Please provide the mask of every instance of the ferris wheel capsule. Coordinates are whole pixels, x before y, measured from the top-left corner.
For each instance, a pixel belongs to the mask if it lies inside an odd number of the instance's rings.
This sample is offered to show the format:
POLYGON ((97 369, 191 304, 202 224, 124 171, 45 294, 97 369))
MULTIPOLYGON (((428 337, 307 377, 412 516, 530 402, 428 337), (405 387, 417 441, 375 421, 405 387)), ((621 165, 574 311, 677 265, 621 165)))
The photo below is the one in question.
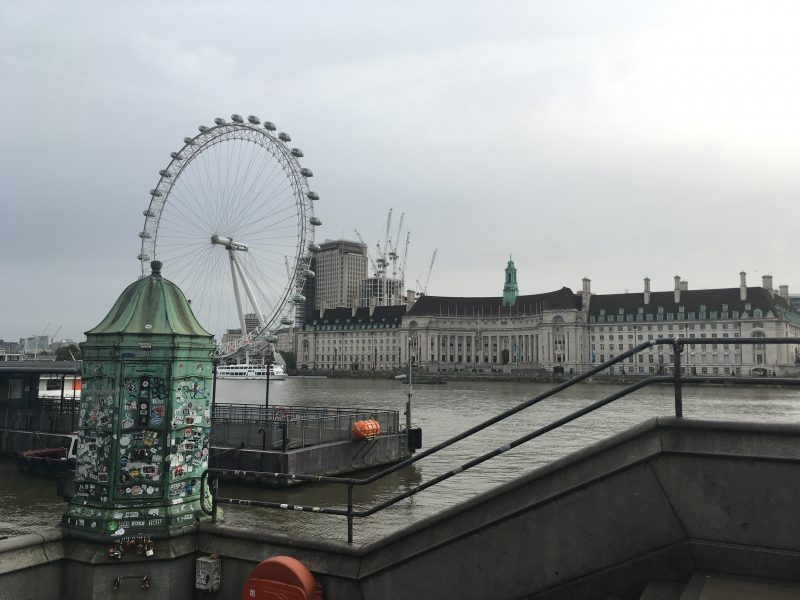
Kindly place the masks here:
POLYGON ((319 194, 313 191, 309 191, 306 195, 310 200, 315 201, 320 199, 319 194))
POLYGON ((315 272, 310 269, 307 269, 303 272, 306 277, 307 278, 312 279, 310 278, 315 278, 315 272))
POLYGON ((299 304, 304 303, 306 300, 305 296, 299 293, 294 293, 291 298, 294 303, 299 304))
POLYGON ((249 115, 247 118, 248 122, 255 125, 259 125, 260 124, 260 120, 257 116, 253 115, 249 115))
POLYGON ((276 129, 276 125, 272 122, 268 121, 264 121, 263 123, 263 127, 268 130, 271 131, 275 131, 276 129))
POLYGON ((304 176, 308 178, 309 177, 313 177, 313 172, 309 169, 304 167, 300 169, 300 173, 304 176))
POLYGON ((148 232, 143 231, 139 233, 138 236, 143 239, 149 239, 152 237, 150 233, 148 232))
POLYGON ((214 119, 214 123, 219 126, 225 125, 226 123, 226 121, 222 118, 218 117, 214 119))
POLYGON ((240 123, 240 124, 244 122, 243 118, 240 115, 236 114, 232 114, 231 117, 231 121, 238 123, 240 123))
POLYGON ((310 243, 308 246, 308 250, 312 252, 318 252, 321 250, 321 246, 318 244, 314 243, 310 243))
POLYGON ((291 138, 289 134, 284 132, 279 132, 278 137, 279 139, 285 142, 287 142, 291 141, 291 138))
POLYGON ((152 217, 156 216, 156 213, 150 209, 147 209, 143 211, 143 215, 146 217, 152 217))
POLYGON ((311 225, 318 226, 322 225, 322 221, 318 218, 313 216, 309 218, 309 222, 311 225))
POLYGON ((156 197, 160 197, 162 196, 162 192, 160 190, 156 189, 151 189, 149 193, 153 196, 156 197))
POLYGON ((201 133, 205 133, 208 129, 208 127, 204 125, 200 125, 198 128, 198 129, 201 133))
POLYGON ((290 325, 294 324, 294 320, 291 317, 285 316, 281 318, 281 324, 286 325, 290 325))
POLYGON ((194 145, 194 139, 190 137, 184 137, 183 142, 184 140, 184 144, 189 145, 194 145))
POLYGON ((296 157, 300 158, 304 156, 303 151, 297 148, 292 148, 291 150, 291 154, 296 157))
POLYGON ((269 343, 277 343, 278 341, 278 337, 273 334, 267 334, 264 339, 269 343))
POLYGON ((171 152, 170 155, 171 158, 181 161, 184 160, 184 156, 181 153, 177 152, 171 152))
POLYGON ((165 178, 171 178, 173 177, 173 173, 165 169, 161 169, 160 171, 159 169, 159 175, 165 178))
POLYGON ((139 253, 137 256, 137 259, 141 261, 147 261, 150 259, 148 255, 139 253))

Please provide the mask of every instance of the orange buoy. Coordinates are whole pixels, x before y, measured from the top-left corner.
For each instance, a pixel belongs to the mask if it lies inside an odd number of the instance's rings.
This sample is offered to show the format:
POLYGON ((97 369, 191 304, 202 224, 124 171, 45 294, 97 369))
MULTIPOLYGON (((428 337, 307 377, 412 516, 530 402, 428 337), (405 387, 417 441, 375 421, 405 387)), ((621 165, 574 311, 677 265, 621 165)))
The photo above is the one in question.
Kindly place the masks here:
POLYGON ((371 419, 366 420, 362 420, 354 422, 352 428, 352 434, 355 439, 363 440, 368 439, 374 439, 379 434, 381 429, 380 424, 377 420, 371 419))
POLYGON ((265 560, 258 564, 251 572, 242 589, 242 600, 322 600, 322 590, 313 575, 305 565, 292 557, 284 556, 277 556, 265 560))

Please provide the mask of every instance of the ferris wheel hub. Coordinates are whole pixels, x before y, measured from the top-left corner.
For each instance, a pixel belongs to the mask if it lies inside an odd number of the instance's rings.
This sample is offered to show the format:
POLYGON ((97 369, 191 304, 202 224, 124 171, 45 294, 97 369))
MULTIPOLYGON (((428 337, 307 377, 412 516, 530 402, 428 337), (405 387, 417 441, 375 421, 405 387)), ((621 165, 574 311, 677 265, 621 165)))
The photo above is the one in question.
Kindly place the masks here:
POLYGON ((248 247, 247 245, 234 242, 232 238, 218 235, 215 234, 211 236, 211 243, 216 244, 223 245, 227 250, 247 251, 248 247))

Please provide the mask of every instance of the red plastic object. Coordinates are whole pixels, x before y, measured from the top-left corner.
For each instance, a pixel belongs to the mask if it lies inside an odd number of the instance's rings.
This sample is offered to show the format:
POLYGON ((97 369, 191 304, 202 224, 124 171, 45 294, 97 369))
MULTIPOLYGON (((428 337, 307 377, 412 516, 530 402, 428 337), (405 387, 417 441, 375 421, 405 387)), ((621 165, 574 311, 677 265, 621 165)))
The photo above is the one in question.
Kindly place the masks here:
POLYGON ((265 560, 258 564, 251 572, 243 587, 241 600, 322 600, 322 591, 313 575, 306 566, 296 559, 286 556, 277 556, 265 560))
POLYGON ((352 428, 352 434, 355 439, 374 439, 380 433, 381 427, 379 421, 370 419, 371 420, 362 420, 354 422, 352 428))

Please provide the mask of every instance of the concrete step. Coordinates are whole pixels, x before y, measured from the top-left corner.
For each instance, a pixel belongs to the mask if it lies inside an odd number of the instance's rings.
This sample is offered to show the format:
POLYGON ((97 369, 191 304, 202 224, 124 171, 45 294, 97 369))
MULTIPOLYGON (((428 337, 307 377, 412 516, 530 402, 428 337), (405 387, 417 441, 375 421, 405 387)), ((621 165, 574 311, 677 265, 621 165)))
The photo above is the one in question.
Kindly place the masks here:
POLYGON ((655 580, 649 582, 647 586, 639 598, 639 600, 679 600, 686 585, 685 583, 669 581, 655 580))
POLYGON ((695 573, 678 599, 680 600, 800 600, 800 584, 789 582, 747 578, 720 574, 704 573, 695 573))

